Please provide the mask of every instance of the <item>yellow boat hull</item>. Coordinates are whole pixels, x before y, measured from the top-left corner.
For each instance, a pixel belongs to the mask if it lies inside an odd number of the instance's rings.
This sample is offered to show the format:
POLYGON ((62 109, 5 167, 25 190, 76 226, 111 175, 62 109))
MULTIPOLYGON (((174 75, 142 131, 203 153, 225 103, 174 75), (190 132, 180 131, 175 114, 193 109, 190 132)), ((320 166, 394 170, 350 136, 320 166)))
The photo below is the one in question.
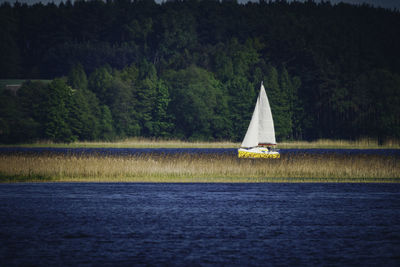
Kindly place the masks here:
POLYGON ((268 152, 260 153, 252 152, 248 151, 238 150, 238 157, 241 158, 271 158, 276 159, 280 158, 280 154, 277 152, 268 152))

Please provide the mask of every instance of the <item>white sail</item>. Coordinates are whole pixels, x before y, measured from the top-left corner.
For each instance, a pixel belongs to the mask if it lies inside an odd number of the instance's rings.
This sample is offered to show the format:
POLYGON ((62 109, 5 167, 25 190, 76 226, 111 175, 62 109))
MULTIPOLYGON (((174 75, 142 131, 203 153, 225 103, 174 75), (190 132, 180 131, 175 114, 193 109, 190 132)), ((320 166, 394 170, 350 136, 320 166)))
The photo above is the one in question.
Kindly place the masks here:
POLYGON ((267 96, 263 84, 261 84, 261 88, 252 117, 251 121, 241 146, 247 148, 258 146, 260 144, 276 144, 275 134, 274 127, 271 110, 267 96))

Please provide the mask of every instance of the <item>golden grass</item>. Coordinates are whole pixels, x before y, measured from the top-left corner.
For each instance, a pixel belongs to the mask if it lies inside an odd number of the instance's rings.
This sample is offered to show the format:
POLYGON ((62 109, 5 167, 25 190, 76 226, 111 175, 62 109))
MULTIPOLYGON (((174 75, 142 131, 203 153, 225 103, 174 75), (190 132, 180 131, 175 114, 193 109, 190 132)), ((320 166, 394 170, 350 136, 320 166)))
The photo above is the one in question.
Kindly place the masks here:
POLYGON ((282 155, 281 159, 239 159, 233 155, 191 155, 187 154, 175 155, 162 155, 148 154, 140 156, 97 156, 51 155, 0 155, 0 181, 7 182, 18 181, 19 176, 24 181, 89 182, 275 182, 297 182, 301 181, 312 182, 358 182, 363 181, 386 182, 400 182, 400 166, 398 157, 367 155, 282 155))
MULTIPOLYGON (((29 147, 55 147, 78 148, 141 148, 237 148, 241 146, 239 142, 224 141, 206 142, 193 142, 169 139, 137 138, 129 138, 113 142, 95 141, 79 141, 67 144, 63 143, 54 143, 50 141, 41 141, 29 144, 20 144, 16 146, 29 147)), ((310 142, 304 141, 291 141, 278 143, 277 148, 301 148, 305 149, 309 148, 313 148, 364 149, 380 149, 385 148, 400 149, 400 140, 389 139, 380 145, 376 139, 370 139, 366 138, 353 141, 345 140, 332 140, 322 139, 310 142)))
POLYGON ((337 140, 321 139, 309 142, 305 141, 292 141, 279 143, 279 148, 297 148, 302 149, 317 148, 324 148, 329 149, 327 148, 350 149, 400 149, 400 140, 390 139, 384 141, 383 144, 379 144, 376 139, 364 138, 365 139, 353 140, 337 140))
POLYGON ((102 141, 80 141, 69 143, 54 143, 50 141, 39 141, 35 143, 27 144, 12 145, 12 146, 29 147, 55 147, 78 148, 235 148, 240 146, 240 143, 236 143, 228 141, 203 142, 197 141, 192 142, 179 140, 169 139, 160 139, 142 138, 136 137, 134 138, 129 138, 117 141, 110 142, 102 141))

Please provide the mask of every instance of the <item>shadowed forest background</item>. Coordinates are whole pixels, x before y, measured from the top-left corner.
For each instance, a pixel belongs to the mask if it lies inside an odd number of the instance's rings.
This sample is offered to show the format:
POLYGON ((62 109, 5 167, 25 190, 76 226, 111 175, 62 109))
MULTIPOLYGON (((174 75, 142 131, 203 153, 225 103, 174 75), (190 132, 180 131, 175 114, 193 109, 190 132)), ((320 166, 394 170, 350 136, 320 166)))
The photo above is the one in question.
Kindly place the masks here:
POLYGON ((0 90, 0 143, 26 142, 44 139, 59 142, 68 142, 76 140, 110 140, 132 136, 174 138, 193 140, 216 140, 227 139, 238 141, 242 139, 249 123, 261 82, 265 85, 272 109, 278 142, 286 140, 310 140, 319 138, 340 139, 376 138, 380 141, 400 138, 400 12, 366 6, 356 6, 345 4, 316 3, 309 1, 303 3, 282 1, 238 4, 234 1, 196 0, 176 1, 158 4, 150 0, 108 0, 104 2, 96 0, 43 5, 0 5, 0 79, 28 79, 16 92, 3 85, 0 90))

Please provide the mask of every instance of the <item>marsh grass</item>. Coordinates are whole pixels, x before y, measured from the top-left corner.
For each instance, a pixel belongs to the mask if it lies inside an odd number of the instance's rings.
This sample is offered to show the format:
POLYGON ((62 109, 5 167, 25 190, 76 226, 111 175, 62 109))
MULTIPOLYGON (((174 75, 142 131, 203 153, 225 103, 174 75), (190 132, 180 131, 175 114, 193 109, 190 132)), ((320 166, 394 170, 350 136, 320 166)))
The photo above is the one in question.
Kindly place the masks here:
MULTIPOLYGON (((239 148, 241 143, 228 141, 202 142, 176 140, 172 139, 161 139, 141 138, 135 137, 112 142, 80 141, 69 143, 54 143, 50 141, 40 141, 28 144, 8 145, 1 145, 4 146, 37 147, 55 147, 78 148, 239 148)), ((278 144, 277 148, 298 148, 302 149, 313 148, 326 148, 349 149, 380 149, 385 148, 400 149, 400 141, 394 139, 386 140, 381 144, 375 139, 363 138, 355 141, 343 140, 332 140, 322 139, 310 142, 304 141, 294 141, 282 142, 278 144)))
POLYGON ((322 148, 329 149, 367 149, 400 149, 400 144, 399 140, 391 139, 387 139, 381 144, 379 144, 378 139, 364 138, 363 139, 353 140, 337 140, 321 139, 309 142, 305 141, 295 141, 285 142, 279 143, 279 148, 288 148, 311 149, 313 148, 318 149, 324 149, 322 148))
POLYGON ((360 155, 311 155, 307 154, 283 155, 280 160, 266 159, 238 159, 235 155, 204 154, 178 154, 174 155, 152 154, 144 154, 140 156, 60 155, 34 155, 12 154, 10 155, 0 155, 0 181, 4 182, 19 181, 95 182, 398 182, 400 177, 400 169, 399 158, 394 156, 360 155))
POLYGON ((240 144, 228 141, 203 142, 199 141, 187 141, 168 139, 135 138, 128 138, 122 140, 109 142, 101 141, 80 141, 69 143, 56 143, 49 141, 40 141, 33 143, 24 144, 8 145, 2 145, 5 146, 30 147, 55 147, 78 148, 235 148, 240 146, 240 144))

